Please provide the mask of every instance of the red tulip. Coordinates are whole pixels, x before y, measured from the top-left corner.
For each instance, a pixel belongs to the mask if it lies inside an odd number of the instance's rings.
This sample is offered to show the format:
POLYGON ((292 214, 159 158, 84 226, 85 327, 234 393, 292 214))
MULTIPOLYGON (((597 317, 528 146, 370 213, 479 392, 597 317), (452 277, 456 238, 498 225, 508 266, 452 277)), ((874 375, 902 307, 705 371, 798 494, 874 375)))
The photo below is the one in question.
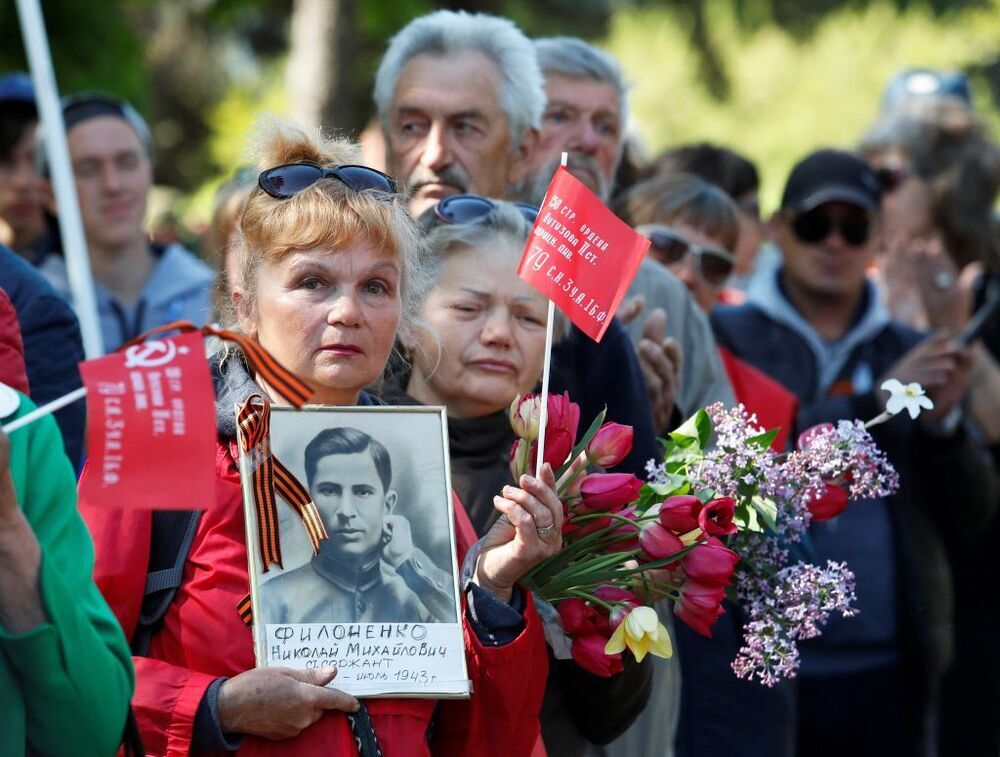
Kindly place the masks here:
POLYGON ((586 448, 586 454, 588 461, 594 465, 604 468, 610 468, 621 462, 630 453, 633 442, 633 427, 616 423, 606 423, 600 428, 586 448))
POLYGON ((603 651, 608 641, 606 637, 594 634, 574 638, 572 643, 571 654, 576 663, 586 670, 600 677, 608 677, 622 671, 623 667, 621 654, 609 655, 603 651))
POLYGON ((675 615, 680 618, 695 631, 704 636, 711 637, 711 627, 717 618, 725 613, 720 605, 725 595, 725 591, 722 587, 705 584, 695 580, 688 580, 682 587, 680 598, 675 602, 675 615))
POLYGON ((735 500, 730 497, 719 497, 707 503, 698 515, 698 525, 706 534, 718 536, 736 533, 737 528, 733 521, 735 506, 735 500))
POLYGON ((815 439, 833 431, 835 427, 830 423, 820 423, 807 429, 800 434, 796 442, 796 448, 799 450, 806 450, 815 439))
POLYGON ((684 549, 684 545, 678 536, 663 526, 659 521, 653 520, 642 523, 639 541, 643 551, 650 560, 661 560, 684 549))
MULTIPOLYGON (((561 395, 549 394, 547 403, 548 411, 546 423, 544 460, 555 471, 566 461, 574 445, 579 424, 580 412, 579 406, 570 400, 567 392, 561 395)), ((509 414, 512 427, 519 438, 514 445, 515 449, 525 450, 523 444, 530 444, 530 451, 526 465, 518 470, 522 473, 526 472, 534 474, 537 458, 537 438, 539 434, 540 416, 540 399, 533 394, 518 398, 512 403, 509 414)), ((516 458, 512 450, 512 461, 516 458)))
MULTIPOLYGON (((554 472, 568 459, 576 440, 580 417, 580 409, 578 405, 570 400, 568 392, 564 392, 562 395, 548 394, 546 429, 545 437, 544 461, 549 463, 554 472)), ((537 458, 537 450, 532 457, 537 458)))
POLYGON ((824 482, 825 489, 823 493, 810 500, 807 505, 813 520, 818 521, 828 521, 838 516, 846 509, 848 502, 848 493, 844 488, 832 483, 824 482))
POLYGON ((642 482, 632 474, 618 473, 605 474, 596 473, 585 476, 580 485, 581 505, 586 511, 607 511, 614 512, 635 501, 638 497, 642 487, 642 482))
POLYGON ((733 551, 726 548, 720 540, 711 536, 707 541, 697 546, 685 556, 681 563, 685 573, 689 578, 710 586, 724 586, 729 584, 736 565, 740 559, 739 555, 733 551))
POLYGON ((609 626, 608 617, 580 598, 569 598, 558 603, 557 609, 566 633, 574 636, 598 634, 609 635, 611 630, 609 626))
POLYGON ((698 516, 703 506, 701 502, 695 495, 675 495, 668 498, 658 506, 659 522, 665 527, 677 533, 686 533, 698 527, 698 516))
POLYGON ((608 603, 623 603, 636 606, 640 604, 637 598, 632 592, 617 586, 605 584, 598 587, 594 592, 594 596, 608 603))

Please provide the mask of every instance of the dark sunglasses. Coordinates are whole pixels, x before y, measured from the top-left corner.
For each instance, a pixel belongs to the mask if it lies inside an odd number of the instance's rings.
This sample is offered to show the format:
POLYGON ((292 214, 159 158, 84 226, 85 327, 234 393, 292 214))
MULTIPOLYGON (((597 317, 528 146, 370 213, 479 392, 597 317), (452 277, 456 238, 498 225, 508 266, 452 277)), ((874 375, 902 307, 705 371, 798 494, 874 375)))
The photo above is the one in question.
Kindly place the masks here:
MULTIPOLYGON (((437 203, 434 212, 438 220, 448 224, 463 224, 478 223, 498 207, 497 203, 490 199, 481 196, 469 194, 459 194, 448 196, 437 203)), ((518 202, 513 204, 528 222, 534 225, 540 208, 526 203, 518 202)))
POLYGON ((875 173, 883 192, 888 193, 893 191, 899 187, 911 174, 901 166, 884 166, 875 169, 875 173))
POLYGON ((294 163, 271 168, 260 173, 258 180, 259 187, 270 196, 279 199, 288 199, 319 181, 328 178, 336 179, 356 192, 371 190, 393 194, 397 193, 397 185, 393 178, 377 170, 362 165, 344 165, 327 168, 309 163, 294 163))
POLYGON ((650 240, 653 257, 668 266, 681 263, 690 255, 694 255, 697 272, 704 282, 714 287, 721 287, 732 273, 735 257, 727 251, 717 247, 695 245, 678 233, 668 227, 655 225, 639 226, 636 230, 650 240))
POLYGON ((848 245, 856 247, 864 245, 868 240, 871 234, 871 222, 867 215, 850 215, 834 218, 819 207, 796 216, 791 223, 792 230, 797 238, 802 242, 811 244, 825 241, 836 228, 841 237, 848 245))

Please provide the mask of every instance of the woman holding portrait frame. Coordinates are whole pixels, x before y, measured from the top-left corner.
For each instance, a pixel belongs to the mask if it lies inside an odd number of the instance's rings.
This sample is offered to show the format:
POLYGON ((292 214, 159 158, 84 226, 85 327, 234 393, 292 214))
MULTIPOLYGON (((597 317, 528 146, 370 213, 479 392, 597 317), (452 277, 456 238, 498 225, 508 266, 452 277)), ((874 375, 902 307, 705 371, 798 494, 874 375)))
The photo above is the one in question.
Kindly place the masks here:
MULTIPOLYGON (((485 535, 463 610, 467 663, 474 693, 469 700, 379 699, 362 703, 335 688, 335 671, 254 667, 253 640, 236 607, 249 590, 247 551, 233 407, 256 392, 280 403, 282 394, 251 367, 243 352, 232 348, 213 362, 217 394, 217 504, 202 514, 185 567, 184 579, 145 657, 136 657, 137 691, 133 705, 147 750, 155 755, 238 751, 243 754, 351 754, 374 733, 383 754, 516 754, 529 751, 538 734, 537 718, 546 672, 544 639, 529 595, 516 586, 517 578, 561 547, 561 511, 551 470, 544 470, 541 481, 526 476, 497 506, 508 516, 485 535)), ((237 327, 315 390, 312 403, 344 406, 376 403, 363 389, 381 376, 398 334, 406 334, 423 298, 422 243, 391 178, 358 164, 358 149, 343 141, 328 141, 279 124, 262 136, 262 171, 241 218, 240 280, 234 298, 237 327)), ((97 544, 96 579, 127 633, 133 632, 139 612, 149 551, 150 512, 108 511, 95 504, 84 509, 97 544)), ((470 545, 459 540, 459 558, 470 545)))

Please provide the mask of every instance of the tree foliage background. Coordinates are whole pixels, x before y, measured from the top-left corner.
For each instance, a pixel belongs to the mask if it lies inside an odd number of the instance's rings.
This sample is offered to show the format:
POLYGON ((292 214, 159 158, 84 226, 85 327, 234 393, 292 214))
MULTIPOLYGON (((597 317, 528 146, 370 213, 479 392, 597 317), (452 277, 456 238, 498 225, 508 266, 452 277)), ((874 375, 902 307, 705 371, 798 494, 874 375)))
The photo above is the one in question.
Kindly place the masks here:
MULTIPOLYGON (((609 49, 620 59, 631 83, 632 129, 648 156, 673 144, 705 139, 730 145, 754 159, 763 171, 765 207, 773 204, 789 166, 806 151, 821 145, 852 146, 876 116, 883 87, 893 74, 905 67, 960 69, 971 77, 978 110, 1000 129, 1000 0, 518 0, 472 0, 435 3, 428 0, 101 0, 44 0, 43 7, 59 85, 63 94, 90 88, 116 93, 135 103, 150 119, 157 151, 157 182, 176 190, 177 209, 196 221, 207 216, 214 187, 246 159, 246 137, 258 115, 271 112, 317 122, 356 136, 372 116, 370 92, 374 70, 389 38, 411 18, 439 7, 498 13, 514 19, 530 36, 565 34, 581 36, 609 49)), ((25 68, 14 0, 0 0, 0 70, 25 68)))

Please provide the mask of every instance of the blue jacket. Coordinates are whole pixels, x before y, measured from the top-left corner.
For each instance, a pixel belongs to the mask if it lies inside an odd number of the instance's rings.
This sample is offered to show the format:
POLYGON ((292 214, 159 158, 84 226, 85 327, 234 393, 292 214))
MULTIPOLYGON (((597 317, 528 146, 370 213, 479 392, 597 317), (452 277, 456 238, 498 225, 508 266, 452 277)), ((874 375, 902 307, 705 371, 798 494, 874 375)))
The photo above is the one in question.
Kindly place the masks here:
MULTIPOLYGON (((930 433, 924 425, 902 417, 873 429, 872 435, 901 475, 899 492, 887 500, 892 542, 885 547, 894 550, 900 660, 918 671, 924 686, 933 687, 948 665, 952 650, 952 590, 950 570, 944 551, 944 540, 954 535, 972 535, 984 529, 997 509, 998 487, 996 475, 981 449, 960 428, 950 436, 930 433)), ((853 418, 868 420, 880 412, 877 385, 895 363, 925 336, 892 321, 879 300, 875 287, 869 284, 857 320, 845 336, 832 345, 823 341, 790 303, 780 286, 780 271, 749 292, 747 305, 717 308, 711 319, 718 341, 746 361, 775 378, 799 398, 798 431, 815 424, 853 418)))
MULTIPOLYGON (((31 400, 40 406, 82 386, 78 365, 84 358, 82 343, 77 318, 67 303, 34 268, 8 248, 0 246, 0 285, 7 293, 16 309, 21 329, 31 400)), ((54 413, 62 435, 64 447, 75 470, 81 462, 84 440, 86 407, 82 399, 54 413)))
MULTIPOLYGON (((95 280, 95 291, 104 351, 110 353, 140 334, 155 327, 178 320, 188 320, 199 326, 212 321, 212 288, 216 273, 178 243, 166 247, 152 246, 151 251, 155 260, 154 268, 134 306, 127 308, 99 282, 95 280)), ((72 303, 72 293, 64 260, 59 254, 49 254, 38 268, 58 292, 72 303)))

